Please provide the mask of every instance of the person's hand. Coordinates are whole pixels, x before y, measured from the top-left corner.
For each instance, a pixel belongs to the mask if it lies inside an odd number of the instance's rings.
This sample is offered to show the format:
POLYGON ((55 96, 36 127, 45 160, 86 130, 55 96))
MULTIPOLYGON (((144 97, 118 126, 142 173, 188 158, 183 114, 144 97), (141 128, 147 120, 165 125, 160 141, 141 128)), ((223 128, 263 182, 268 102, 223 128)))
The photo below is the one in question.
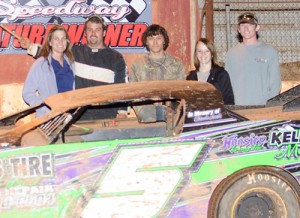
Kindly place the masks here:
POLYGON ((32 43, 30 42, 28 38, 21 37, 20 42, 21 47, 24 49, 28 49, 32 43))

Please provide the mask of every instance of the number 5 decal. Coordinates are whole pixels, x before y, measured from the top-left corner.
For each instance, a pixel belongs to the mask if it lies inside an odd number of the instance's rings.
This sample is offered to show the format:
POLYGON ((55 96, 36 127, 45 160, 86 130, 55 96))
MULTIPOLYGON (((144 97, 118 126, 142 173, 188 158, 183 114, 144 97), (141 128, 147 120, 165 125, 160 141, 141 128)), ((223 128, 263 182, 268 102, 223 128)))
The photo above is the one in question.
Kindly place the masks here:
POLYGON ((121 149, 115 159, 115 161, 107 171, 102 180, 95 194, 83 211, 82 218, 100 217, 152 217, 159 214, 177 188, 183 182, 183 172, 179 168, 186 168, 192 165, 202 148, 203 144, 182 144, 162 146, 137 147, 126 147, 121 149))

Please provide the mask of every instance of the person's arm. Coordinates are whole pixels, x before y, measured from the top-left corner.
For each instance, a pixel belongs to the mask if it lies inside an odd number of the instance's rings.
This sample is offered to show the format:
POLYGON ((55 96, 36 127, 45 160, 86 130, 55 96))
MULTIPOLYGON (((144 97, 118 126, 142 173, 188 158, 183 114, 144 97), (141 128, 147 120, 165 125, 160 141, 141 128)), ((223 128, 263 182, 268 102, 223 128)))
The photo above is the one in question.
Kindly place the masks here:
POLYGON ((137 71, 137 68, 135 63, 133 63, 131 69, 131 71, 129 75, 129 82, 138 82, 138 79, 136 75, 137 71))
POLYGON ((125 61, 121 54, 119 55, 121 56, 117 57, 116 62, 116 70, 115 74, 114 83, 127 83, 128 81, 127 69, 125 61))
POLYGON ((186 78, 186 80, 191 80, 198 81, 197 72, 196 70, 192 70, 194 71, 190 71, 186 78))
POLYGON ((225 57, 225 67, 224 67, 226 71, 227 71, 230 76, 231 74, 231 70, 232 72, 231 65, 232 67, 230 55, 228 51, 225 57))
POLYGON ((39 56, 40 51, 41 47, 41 45, 40 44, 32 43, 30 42, 28 38, 21 37, 20 42, 20 44, 22 48, 27 50, 27 54, 28 54, 34 57, 34 58, 38 58, 39 56))
POLYGON ((271 56, 271 59, 269 63, 268 69, 270 77, 269 80, 269 98, 271 98, 279 94, 281 89, 281 75, 279 62, 278 55, 276 49, 273 49, 271 56))
POLYGON ((182 62, 180 61, 179 60, 179 65, 177 70, 178 74, 178 80, 185 80, 186 79, 186 75, 184 66, 182 62))
POLYGON ((35 62, 32 66, 29 72, 25 81, 23 89, 22 94, 24 100, 28 105, 33 106, 39 104, 43 102, 43 99, 37 94, 39 82, 38 80, 38 76, 37 74, 39 70, 38 69, 38 64, 35 62))
POLYGON ((225 70, 223 70, 223 71, 219 73, 218 80, 217 82, 221 92, 223 100, 225 105, 234 105, 234 96, 230 79, 230 77, 227 71, 225 70))

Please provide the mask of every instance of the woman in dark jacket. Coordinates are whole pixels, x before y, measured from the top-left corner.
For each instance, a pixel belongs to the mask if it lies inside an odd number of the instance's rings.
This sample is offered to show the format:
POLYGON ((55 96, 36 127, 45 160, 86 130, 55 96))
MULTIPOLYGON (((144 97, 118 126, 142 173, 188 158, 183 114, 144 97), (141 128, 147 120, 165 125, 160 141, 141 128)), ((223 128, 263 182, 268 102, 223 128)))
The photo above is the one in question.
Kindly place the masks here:
POLYGON ((190 71, 190 72, 186 79, 188 80, 192 80, 208 82, 215 86, 222 94, 223 100, 225 105, 234 105, 234 97, 230 79, 228 72, 222 67, 216 64, 216 56, 214 47, 212 42, 205 38, 201 38, 201 39, 197 41, 194 54, 194 63, 196 70, 190 71))

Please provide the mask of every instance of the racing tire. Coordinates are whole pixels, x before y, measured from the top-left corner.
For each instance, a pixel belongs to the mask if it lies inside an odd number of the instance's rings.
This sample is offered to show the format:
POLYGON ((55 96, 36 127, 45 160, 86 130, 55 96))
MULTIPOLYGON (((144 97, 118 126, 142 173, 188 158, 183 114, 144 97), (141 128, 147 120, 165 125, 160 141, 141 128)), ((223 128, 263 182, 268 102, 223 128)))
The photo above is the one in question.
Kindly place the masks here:
POLYGON ((223 180, 221 182, 215 189, 209 202, 208 210, 207 214, 209 218, 265 218, 269 217, 274 218, 300 218, 300 186, 297 180, 290 174, 286 171, 275 167, 258 166, 260 167, 251 167, 243 169, 235 173, 223 180))

